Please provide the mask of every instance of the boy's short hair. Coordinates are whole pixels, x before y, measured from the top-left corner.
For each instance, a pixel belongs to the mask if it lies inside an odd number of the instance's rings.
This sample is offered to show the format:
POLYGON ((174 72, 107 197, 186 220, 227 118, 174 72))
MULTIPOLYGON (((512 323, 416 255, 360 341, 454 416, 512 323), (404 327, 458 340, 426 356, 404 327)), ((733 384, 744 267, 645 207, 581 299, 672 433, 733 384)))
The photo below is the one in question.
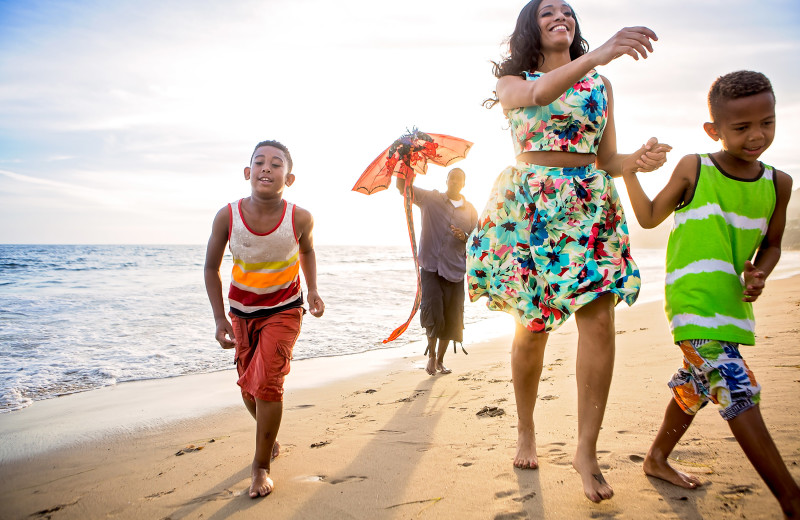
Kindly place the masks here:
POLYGON ((716 120, 722 102, 758 94, 765 92, 770 92, 774 98, 774 92, 770 81, 764 74, 757 72, 745 70, 741 70, 718 77, 714 82, 711 87, 708 94, 708 101, 709 109, 712 119, 716 120))
POLYGON ((255 147, 251 156, 251 164, 256 152, 260 147, 265 146, 270 146, 276 148, 280 150, 285 154, 288 164, 288 169, 287 173, 291 173, 293 165, 292 157, 287 147, 283 144, 277 141, 273 140, 266 140, 258 143, 255 147))

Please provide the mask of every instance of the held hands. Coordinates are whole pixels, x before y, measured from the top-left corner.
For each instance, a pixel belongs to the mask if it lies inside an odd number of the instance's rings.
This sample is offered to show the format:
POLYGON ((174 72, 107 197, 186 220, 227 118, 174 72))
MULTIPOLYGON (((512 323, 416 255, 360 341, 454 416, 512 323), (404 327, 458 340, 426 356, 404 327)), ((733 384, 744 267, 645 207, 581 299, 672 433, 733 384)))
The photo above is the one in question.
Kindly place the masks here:
POLYGON ((325 306, 323 301, 316 290, 309 290, 308 297, 309 312, 314 316, 318 318, 322 316, 325 310, 325 306))
POLYGON ((646 59, 648 56, 648 51, 653 52, 652 40, 657 42, 658 38, 654 32, 646 27, 639 26, 637 27, 628 27, 624 28, 618 32, 609 40, 592 52, 596 57, 598 65, 605 65, 617 58, 625 54, 629 55, 638 61, 639 56, 646 59))
POLYGON ((665 164, 667 157, 667 153, 672 150, 671 146, 665 143, 659 143, 656 137, 652 137, 641 148, 627 157, 623 162, 623 174, 630 174, 640 172, 651 172, 659 168, 665 164))
POLYGON ((221 318, 216 321, 216 330, 215 337, 223 349, 229 349, 235 347, 236 343, 232 327, 229 321, 225 318, 221 318))
POLYGON ((455 238, 460 241, 465 242, 467 241, 467 235, 464 231, 459 228, 458 228, 451 224, 450 226, 450 230, 454 237, 455 238))
POLYGON ((762 271, 757 269, 750 261, 746 261, 744 266, 743 275, 745 287, 742 300, 746 302, 755 302, 762 292, 765 285, 765 273, 762 271))

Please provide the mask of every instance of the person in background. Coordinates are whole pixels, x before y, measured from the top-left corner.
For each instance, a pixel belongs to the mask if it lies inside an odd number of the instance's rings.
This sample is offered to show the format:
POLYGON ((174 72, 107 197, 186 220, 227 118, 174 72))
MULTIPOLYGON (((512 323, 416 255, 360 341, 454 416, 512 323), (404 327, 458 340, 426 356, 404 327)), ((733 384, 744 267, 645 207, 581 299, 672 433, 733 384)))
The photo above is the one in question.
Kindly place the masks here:
MULTIPOLYGON (((465 184, 465 172, 459 168, 453 168, 447 175, 447 188, 444 193, 434 190, 427 190, 413 186, 413 201, 420 208, 422 221, 418 252, 421 282, 420 324, 426 330, 428 359, 426 371, 429 375, 448 374, 452 371, 444 365, 444 357, 450 341, 463 343, 464 283, 467 237, 477 223, 477 212, 473 205, 465 199, 461 192, 465 184)), ((404 193, 406 180, 398 177, 396 185, 400 193, 404 193)))

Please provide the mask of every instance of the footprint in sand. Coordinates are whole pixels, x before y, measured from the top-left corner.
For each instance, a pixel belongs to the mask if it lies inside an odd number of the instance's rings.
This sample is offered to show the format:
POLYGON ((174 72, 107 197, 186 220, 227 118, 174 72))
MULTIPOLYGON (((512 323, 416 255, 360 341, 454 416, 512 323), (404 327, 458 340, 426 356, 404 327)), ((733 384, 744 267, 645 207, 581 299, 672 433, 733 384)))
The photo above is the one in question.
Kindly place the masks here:
POLYGON ((725 490, 719 492, 721 493, 719 494, 728 496, 733 495, 746 495, 751 494, 754 492, 752 487, 748 485, 734 485, 725 490))
POLYGON ((505 414, 504 410, 495 406, 484 406, 481 410, 476 413, 477 416, 492 417, 501 416, 505 414))
POLYGON ((536 496, 536 492, 532 491, 527 494, 513 499, 516 502, 525 502, 535 497, 536 496))
POLYGON ((76 500, 70 503, 62 504, 46 509, 36 512, 30 515, 32 517, 38 516, 39 517, 44 517, 51 518, 50 514, 57 512, 67 507, 77 504, 80 499, 76 499, 76 500))
POLYGON ((299 476, 295 478, 295 480, 307 482, 324 482, 327 476, 323 475, 310 475, 308 476, 299 476))
POLYGON ((514 494, 514 490, 509 490, 505 491, 500 491, 495 493, 495 498, 504 498, 510 496, 514 494))
POLYGON ((621 513, 618 511, 592 511, 589 517, 593 519, 598 518, 615 518, 621 513))
POLYGON ((162 497, 163 496, 170 494, 176 491, 176 488, 172 488, 171 490, 158 492, 146 496, 143 498, 150 500, 162 497))
POLYGON ((572 467, 572 457, 568 454, 564 452, 558 453, 551 453, 547 460, 551 463, 556 466, 567 467, 572 467))
POLYGON ((507 512, 498 514, 494 516, 494 520, 508 520, 525 519, 529 518, 527 513, 523 511, 516 512, 507 512))
POLYGON ((334 485, 342 483, 355 481, 360 482, 368 479, 366 476, 351 476, 353 475, 330 480, 330 484, 334 485))
POLYGON ((629 459, 633 462, 639 464, 644 462, 644 457, 634 454, 629 456, 629 459))
POLYGON ((197 504, 198 503, 211 502, 221 500, 226 500, 234 498, 243 495, 246 491, 237 491, 235 492, 225 488, 225 490, 218 492, 205 495, 197 497, 186 502, 185 501, 185 505, 197 504))

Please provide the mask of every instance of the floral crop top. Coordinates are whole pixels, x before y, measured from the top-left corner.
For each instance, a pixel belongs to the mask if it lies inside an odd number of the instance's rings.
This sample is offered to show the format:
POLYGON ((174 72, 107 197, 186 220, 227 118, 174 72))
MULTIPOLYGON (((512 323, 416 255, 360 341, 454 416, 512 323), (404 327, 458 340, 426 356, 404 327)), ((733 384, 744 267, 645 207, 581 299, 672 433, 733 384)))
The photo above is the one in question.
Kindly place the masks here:
MULTIPOLYGON (((592 70, 551 104, 546 106, 530 106, 511 109, 505 114, 509 121, 516 155, 529 151, 558 151, 596 154, 605 126, 608 112, 607 93, 602 79, 596 71, 592 70)), ((525 80, 534 81, 543 75, 543 72, 525 72, 525 80)))

